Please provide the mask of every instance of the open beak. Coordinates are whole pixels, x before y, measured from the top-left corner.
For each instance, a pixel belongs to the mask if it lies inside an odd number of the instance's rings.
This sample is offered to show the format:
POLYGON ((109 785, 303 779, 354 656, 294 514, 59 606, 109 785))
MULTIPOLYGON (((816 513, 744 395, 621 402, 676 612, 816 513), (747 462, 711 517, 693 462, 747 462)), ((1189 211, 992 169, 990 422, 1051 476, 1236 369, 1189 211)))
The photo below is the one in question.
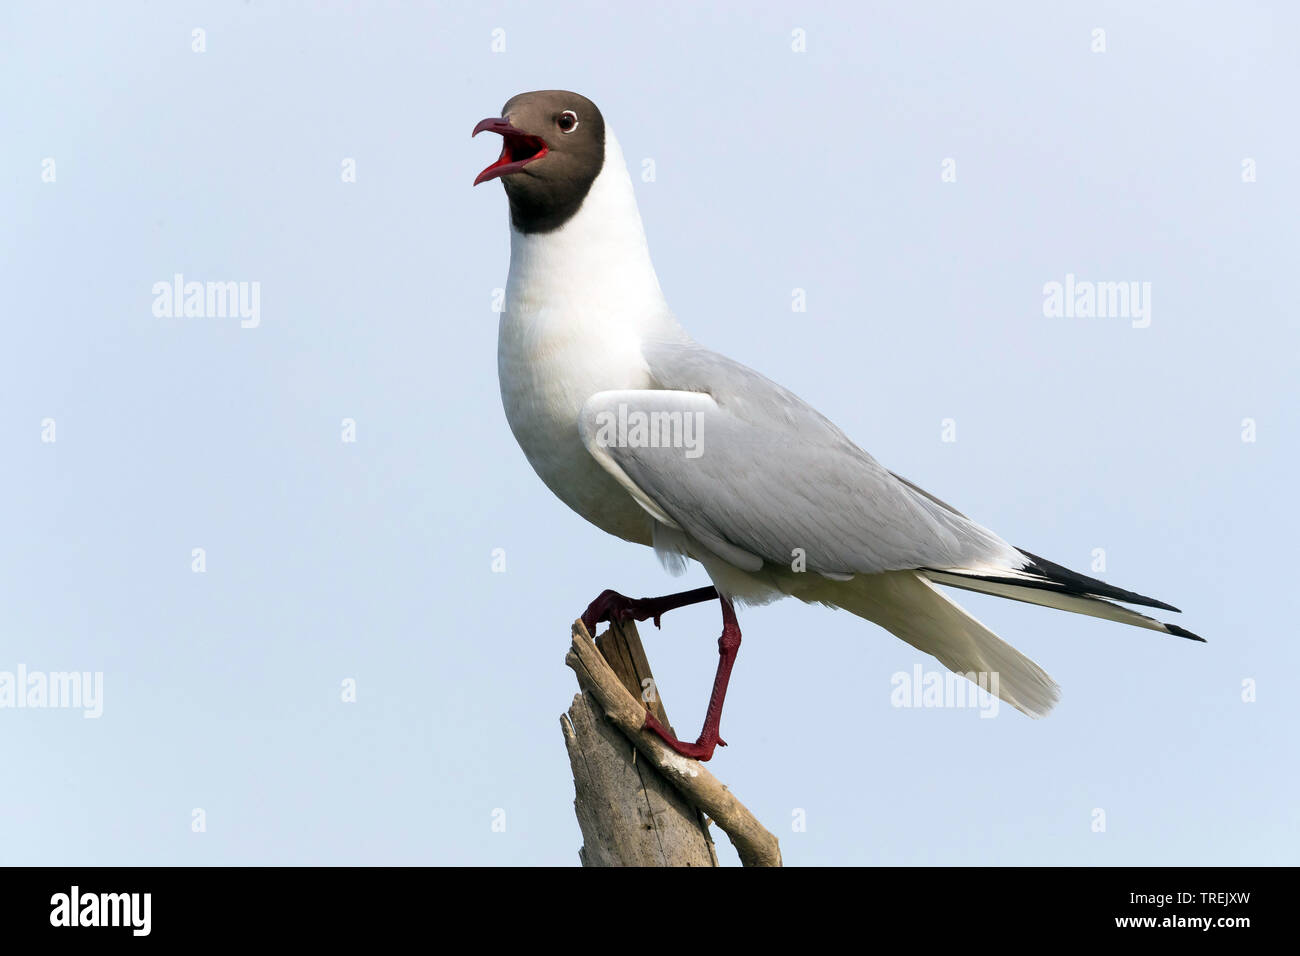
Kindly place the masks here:
POLYGON ((505 118, 488 118, 479 122, 474 128, 472 136, 484 131, 496 132, 503 137, 503 148, 498 160, 480 172, 473 182, 475 186, 485 181, 518 172, 528 163, 541 158, 547 154, 548 148, 544 140, 515 128, 505 118))

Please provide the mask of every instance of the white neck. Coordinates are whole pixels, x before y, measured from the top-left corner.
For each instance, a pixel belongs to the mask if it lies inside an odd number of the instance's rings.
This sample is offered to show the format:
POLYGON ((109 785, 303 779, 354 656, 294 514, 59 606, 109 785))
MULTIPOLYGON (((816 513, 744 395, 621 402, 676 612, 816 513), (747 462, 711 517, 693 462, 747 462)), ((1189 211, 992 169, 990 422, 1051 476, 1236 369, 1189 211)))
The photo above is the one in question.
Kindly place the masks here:
POLYGON ((602 323, 623 325, 623 329, 683 336, 664 298, 654 270, 624 157, 613 131, 607 127, 604 164, 577 213, 561 227, 548 233, 523 234, 511 225, 511 256, 506 295, 506 309, 519 319, 544 313, 599 317, 602 323))

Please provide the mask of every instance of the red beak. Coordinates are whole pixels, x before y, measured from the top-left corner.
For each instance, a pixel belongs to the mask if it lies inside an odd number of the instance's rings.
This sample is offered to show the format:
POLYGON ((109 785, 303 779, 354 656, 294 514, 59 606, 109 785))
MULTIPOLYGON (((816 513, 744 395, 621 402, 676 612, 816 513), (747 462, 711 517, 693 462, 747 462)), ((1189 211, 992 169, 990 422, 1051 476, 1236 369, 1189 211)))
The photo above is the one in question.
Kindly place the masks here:
POLYGON ((503 137, 503 148, 498 160, 480 172, 473 182, 475 186, 485 181, 518 172, 528 163, 544 157, 549 149, 543 139, 516 129, 505 118, 488 118, 479 122, 474 128, 472 136, 484 131, 496 132, 503 137))

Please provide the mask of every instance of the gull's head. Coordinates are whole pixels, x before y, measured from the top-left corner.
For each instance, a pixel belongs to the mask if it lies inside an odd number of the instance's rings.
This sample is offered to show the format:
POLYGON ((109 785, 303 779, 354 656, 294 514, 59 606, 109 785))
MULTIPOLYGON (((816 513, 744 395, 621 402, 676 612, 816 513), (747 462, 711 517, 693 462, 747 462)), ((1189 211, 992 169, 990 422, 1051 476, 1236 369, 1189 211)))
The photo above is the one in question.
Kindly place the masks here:
POLYGON ((523 232, 546 232, 562 226, 581 205, 603 165, 605 154, 605 122, 595 104, 581 95, 566 91, 549 90, 518 94, 506 103, 500 116, 479 121, 472 135, 487 131, 502 135, 503 145, 499 158, 477 175, 473 185, 500 177, 510 202, 513 223, 523 232))

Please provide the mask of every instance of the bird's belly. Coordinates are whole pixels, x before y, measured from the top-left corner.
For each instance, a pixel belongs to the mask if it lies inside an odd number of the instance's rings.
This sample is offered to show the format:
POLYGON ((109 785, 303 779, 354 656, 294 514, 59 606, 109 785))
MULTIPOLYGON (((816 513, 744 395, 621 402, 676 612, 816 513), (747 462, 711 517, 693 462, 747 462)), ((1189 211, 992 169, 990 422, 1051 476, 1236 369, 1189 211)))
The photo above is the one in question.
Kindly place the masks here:
POLYGON ((578 426, 579 412, 590 395, 605 389, 645 386, 649 381, 620 381, 606 369, 622 364, 616 361, 596 362, 589 341, 582 345, 564 336, 540 334, 533 328, 525 328, 507 315, 503 316, 498 353, 498 367, 503 408, 512 431, 531 466, 551 491, 577 513, 606 532, 635 543, 652 544, 652 519, 590 454, 582 442, 578 426))

